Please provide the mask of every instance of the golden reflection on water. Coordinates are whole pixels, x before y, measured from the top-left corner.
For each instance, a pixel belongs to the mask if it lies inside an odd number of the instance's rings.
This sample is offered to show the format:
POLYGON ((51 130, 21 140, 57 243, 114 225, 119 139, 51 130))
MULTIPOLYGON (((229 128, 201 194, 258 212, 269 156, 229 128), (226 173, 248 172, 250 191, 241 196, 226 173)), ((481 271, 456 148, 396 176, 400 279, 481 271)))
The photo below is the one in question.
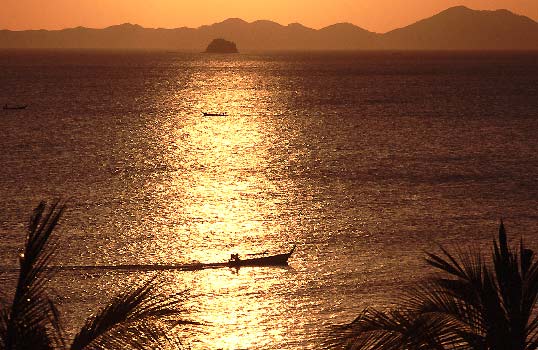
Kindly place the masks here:
MULTIPOLYGON (((225 261, 233 251, 244 254, 278 247, 279 227, 270 220, 278 215, 279 205, 265 195, 278 190, 273 182, 266 178, 264 170, 268 165, 267 123, 256 114, 255 103, 263 104, 254 87, 259 79, 254 72, 222 68, 214 70, 203 70, 190 81, 193 85, 186 95, 178 94, 176 98, 189 101, 189 107, 181 115, 173 116, 167 130, 158 130, 166 155, 167 167, 174 170, 161 183, 153 184, 161 194, 158 198, 162 212, 162 220, 177 223, 171 228, 156 237, 158 241, 153 249, 167 250, 173 257, 188 255, 183 259, 207 262, 225 261), (229 116, 203 117, 202 111, 215 112, 226 112, 229 116)), ((275 278, 258 278, 255 269, 243 269, 237 273, 227 269, 195 272, 196 282, 191 282, 191 288, 198 295, 197 300, 202 322, 211 325, 204 330, 201 341, 212 348, 233 349, 243 349, 259 345, 262 338, 270 338, 278 344, 281 330, 262 328, 259 323, 267 316, 267 310, 275 309, 280 301, 262 293, 274 284, 275 278)), ((224 60, 224 64, 229 64, 233 67, 234 61, 224 60)), ((178 289, 183 288, 180 281, 178 289)))
POLYGON ((273 327, 269 328, 264 325, 271 316, 269 310, 277 308, 280 301, 268 292, 274 283, 275 279, 261 276, 256 277, 256 272, 252 269, 244 269, 236 275, 231 274, 227 271, 222 271, 205 274, 201 288, 206 294, 206 298, 202 298, 198 306, 204 310, 221 310, 217 312, 206 312, 201 317, 203 323, 208 325, 208 334, 202 340, 205 344, 201 348, 228 349, 244 349, 279 344, 284 336, 282 329, 275 327, 275 323, 269 322, 273 327), (255 279, 256 283, 252 283, 255 279))

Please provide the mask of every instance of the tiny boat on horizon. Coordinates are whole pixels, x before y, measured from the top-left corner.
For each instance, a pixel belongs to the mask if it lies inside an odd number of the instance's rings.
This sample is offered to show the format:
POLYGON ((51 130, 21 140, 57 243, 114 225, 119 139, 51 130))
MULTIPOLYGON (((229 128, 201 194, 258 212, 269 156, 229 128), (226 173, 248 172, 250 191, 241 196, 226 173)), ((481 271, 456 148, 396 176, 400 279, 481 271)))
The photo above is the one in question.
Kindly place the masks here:
POLYGON ((217 112, 219 113, 211 112, 202 112, 203 114, 203 116, 226 116, 228 115, 227 112, 217 112))
POLYGON ((10 106, 7 104, 6 103, 3 107, 4 110, 22 110, 27 108, 27 105, 18 105, 10 106))

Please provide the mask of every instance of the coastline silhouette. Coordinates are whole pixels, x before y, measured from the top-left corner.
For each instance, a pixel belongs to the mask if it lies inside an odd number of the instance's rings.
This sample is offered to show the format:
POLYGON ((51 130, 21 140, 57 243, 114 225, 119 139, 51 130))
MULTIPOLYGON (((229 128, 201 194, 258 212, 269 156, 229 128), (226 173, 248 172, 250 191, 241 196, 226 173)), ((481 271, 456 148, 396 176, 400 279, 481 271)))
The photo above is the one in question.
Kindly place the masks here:
POLYGON ((0 48, 62 48, 129 49, 157 49, 201 52, 205 50, 207 43, 216 38, 225 37, 241 47, 242 51, 307 50, 538 50, 538 23, 527 17, 514 14, 507 10, 485 11, 473 10, 463 6, 450 8, 435 15, 404 27, 381 34, 372 32, 349 23, 339 23, 317 30, 295 23, 286 26, 266 20, 249 23, 237 18, 228 19, 222 22, 197 28, 155 29, 127 23, 102 29, 94 29, 81 27, 58 30, 32 30, 20 31, 0 30, 0 48))

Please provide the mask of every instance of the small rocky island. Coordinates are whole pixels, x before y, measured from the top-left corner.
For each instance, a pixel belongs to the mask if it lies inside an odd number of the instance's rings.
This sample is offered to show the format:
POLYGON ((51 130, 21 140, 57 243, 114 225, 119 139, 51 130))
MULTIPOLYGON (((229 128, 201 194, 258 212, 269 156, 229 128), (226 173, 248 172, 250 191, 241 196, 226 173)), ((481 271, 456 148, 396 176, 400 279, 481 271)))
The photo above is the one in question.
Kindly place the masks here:
POLYGON ((224 39, 214 39, 208 46, 205 52, 208 53, 219 53, 223 54, 234 53, 238 53, 238 50, 235 43, 224 39))

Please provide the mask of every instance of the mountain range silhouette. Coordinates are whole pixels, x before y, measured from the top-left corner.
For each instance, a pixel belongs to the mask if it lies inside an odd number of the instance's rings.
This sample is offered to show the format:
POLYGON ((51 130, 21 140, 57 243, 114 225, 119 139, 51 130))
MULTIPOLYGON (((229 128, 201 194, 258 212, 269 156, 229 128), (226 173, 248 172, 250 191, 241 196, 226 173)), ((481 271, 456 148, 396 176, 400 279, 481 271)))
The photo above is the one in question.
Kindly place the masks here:
POLYGON ((317 30, 295 23, 285 26, 271 21, 261 20, 249 23, 237 18, 226 19, 222 22, 195 28, 184 27, 175 29, 147 28, 127 23, 100 29, 94 29, 81 27, 58 30, 30 30, 22 31, 0 30, 0 48, 85 48, 108 49, 157 49, 202 52, 214 38, 223 38, 235 42, 241 52, 287 50, 307 51, 318 50, 538 50, 538 23, 527 17, 515 14, 507 10, 485 11, 473 10, 463 6, 457 6, 407 26, 383 34, 371 32, 349 23, 339 23, 317 30))

